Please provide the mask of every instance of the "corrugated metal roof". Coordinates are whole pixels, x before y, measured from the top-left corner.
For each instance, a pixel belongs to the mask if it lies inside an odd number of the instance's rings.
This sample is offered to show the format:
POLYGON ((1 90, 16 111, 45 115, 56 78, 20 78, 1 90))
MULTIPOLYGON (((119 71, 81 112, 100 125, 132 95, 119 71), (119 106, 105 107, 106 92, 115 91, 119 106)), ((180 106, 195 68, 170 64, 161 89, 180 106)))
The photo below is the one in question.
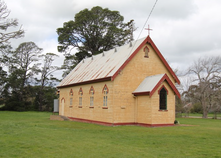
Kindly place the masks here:
POLYGON ((142 82, 132 94, 136 95, 134 96, 141 95, 150 95, 150 97, 154 94, 157 89, 163 82, 163 81, 167 81, 168 84, 177 96, 180 98, 180 96, 179 92, 175 86, 167 75, 168 74, 159 74, 157 75, 149 76, 145 78, 142 82))
POLYGON ((125 62, 130 56, 141 44, 146 38, 146 37, 139 40, 135 41, 132 42, 132 46, 131 48, 130 43, 127 44, 110 50, 83 60, 62 80, 58 86, 59 87, 75 84, 81 83, 84 82, 96 80, 113 76, 125 62))
POLYGON ((149 76, 145 78, 142 82, 133 93, 138 93, 147 92, 151 92, 156 86, 158 84, 165 74, 158 74, 160 75, 149 76))

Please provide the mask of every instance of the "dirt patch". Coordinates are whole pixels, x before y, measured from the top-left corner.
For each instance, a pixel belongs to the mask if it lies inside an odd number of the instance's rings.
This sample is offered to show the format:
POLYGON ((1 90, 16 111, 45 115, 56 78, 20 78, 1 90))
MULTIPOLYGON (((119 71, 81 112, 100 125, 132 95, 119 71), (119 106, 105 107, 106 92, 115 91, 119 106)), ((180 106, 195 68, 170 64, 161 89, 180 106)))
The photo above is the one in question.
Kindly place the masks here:
POLYGON ((56 115, 51 115, 50 118, 50 120, 55 120, 64 121, 64 118, 60 117, 62 116, 56 115))

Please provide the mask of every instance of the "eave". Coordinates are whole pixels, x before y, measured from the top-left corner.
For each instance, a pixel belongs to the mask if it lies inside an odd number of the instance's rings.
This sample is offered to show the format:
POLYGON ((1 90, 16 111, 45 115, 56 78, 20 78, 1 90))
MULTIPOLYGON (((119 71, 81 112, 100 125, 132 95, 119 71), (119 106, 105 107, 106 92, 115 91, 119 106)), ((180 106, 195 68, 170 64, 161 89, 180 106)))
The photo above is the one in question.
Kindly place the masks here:
POLYGON ((167 75, 166 73, 154 87, 153 89, 149 91, 137 92, 135 92, 131 93, 135 96, 145 95, 149 95, 151 97, 162 84, 165 80, 166 81, 173 91, 175 95, 177 95, 180 99, 180 94, 179 92, 170 79, 167 75))
POLYGON ((75 86, 88 84, 101 82, 110 81, 112 80, 111 77, 104 77, 106 78, 102 78, 93 80, 85 81, 77 83, 70 84, 61 86, 57 86, 57 88, 63 88, 75 86))

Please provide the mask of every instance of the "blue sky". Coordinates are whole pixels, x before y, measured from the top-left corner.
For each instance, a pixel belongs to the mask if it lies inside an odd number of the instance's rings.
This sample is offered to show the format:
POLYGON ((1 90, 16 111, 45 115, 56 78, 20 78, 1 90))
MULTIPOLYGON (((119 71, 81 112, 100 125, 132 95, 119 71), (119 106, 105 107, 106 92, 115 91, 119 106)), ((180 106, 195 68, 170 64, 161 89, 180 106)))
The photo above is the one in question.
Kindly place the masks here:
MULTIPOLYGON (((220 18, 221 12, 221 1, 219 0, 167 0, 158 0, 154 10, 150 18, 145 27, 149 24, 153 31, 151 31, 151 37, 156 45, 173 69, 177 69, 182 71, 192 64, 193 61, 204 56, 215 56, 220 55, 221 51, 221 22, 220 18)), ((121 15, 125 17, 125 23, 134 18, 135 26, 139 28, 134 33, 136 39, 147 36, 148 32, 142 29, 147 18, 156 0, 113 0, 109 1, 101 0, 92 0, 94 1, 83 0, 7 0, 6 3, 10 11, 11 9, 10 18, 17 18, 21 27, 25 30, 25 37, 21 39, 13 40, 12 43, 15 48, 21 43, 31 41, 35 42, 39 47, 43 48, 45 53, 50 52, 57 53, 57 38, 56 29, 62 27, 63 23, 74 19, 75 14, 86 8, 90 9, 95 6, 101 6, 101 7, 119 11, 121 15), (140 37, 137 36, 141 33, 140 37)), ((61 56, 55 61, 54 65, 61 65, 64 58, 62 54, 58 53, 61 56)), ((56 76, 61 78, 62 73, 57 73, 56 76)))

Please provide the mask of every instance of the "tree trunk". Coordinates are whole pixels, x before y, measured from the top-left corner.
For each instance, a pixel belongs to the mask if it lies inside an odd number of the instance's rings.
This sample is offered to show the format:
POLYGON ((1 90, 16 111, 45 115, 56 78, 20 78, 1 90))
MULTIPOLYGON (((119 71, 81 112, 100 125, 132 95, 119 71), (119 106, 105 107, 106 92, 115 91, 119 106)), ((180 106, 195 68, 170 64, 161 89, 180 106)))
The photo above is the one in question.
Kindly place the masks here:
POLYGON ((42 111, 42 92, 40 90, 39 95, 39 111, 42 111))
POLYGON ((43 111, 43 99, 44 95, 43 88, 45 87, 41 86, 39 93, 39 111, 43 111))
POLYGON ((217 111, 215 109, 214 114, 214 119, 217 119, 217 111))
POLYGON ((208 112, 206 108, 203 109, 203 114, 202 118, 209 118, 207 117, 208 113, 208 112))

